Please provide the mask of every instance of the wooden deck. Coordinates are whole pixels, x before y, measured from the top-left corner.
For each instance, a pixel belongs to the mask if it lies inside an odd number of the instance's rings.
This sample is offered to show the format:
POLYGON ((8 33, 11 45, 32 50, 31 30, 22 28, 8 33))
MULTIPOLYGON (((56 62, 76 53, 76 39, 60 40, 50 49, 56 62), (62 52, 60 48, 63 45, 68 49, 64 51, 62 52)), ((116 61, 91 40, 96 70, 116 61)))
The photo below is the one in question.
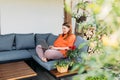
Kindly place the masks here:
MULTIPOLYGON (((33 68, 31 69, 37 73, 37 76, 33 75, 30 76, 29 74, 30 79, 29 77, 28 79, 28 76, 24 76, 24 78, 22 79, 20 79, 20 76, 18 79, 17 78, 16 79, 15 78, 11 80, 15 80, 17 79, 17 80, 56 80, 50 73, 49 74, 47 70, 46 70, 38 64, 33 60, 28 60, 24 62, 27 63, 29 66, 29 68, 33 68), (32 77, 33 76, 35 77, 32 77)), ((12 66, 8 65, 7 65, 9 68, 10 70, 12 68, 14 72, 13 72, 10 74, 6 72, 7 74, 5 75, 14 75, 16 71, 16 69, 17 67, 16 68, 12 66)), ((60 80, 72 80, 72 77, 65 77, 67 78, 63 78, 60 80)), ((23 72, 17 75, 27 74, 25 73, 27 72, 23 70, 23 72)), ((3 79, 1 78, 0 80, 9 80, 7 79, 3 79)), ((20 65, 16 65, 14 66, 19 66, 20 65)), ((26 68, 24 67, 26 66, 22 67, 22 68, 26 68)), ((20 71, 18 70, 17 70, 18 72, 20 71)), ((0 72, 1 72, 1 71, 0 70, 0 72)), ((1 75, 1 74, 0 73, 0 75, 1 75)))
MULTIPOLYGON (((31 66, 31 68, 37 73, 37 76, 31 78, 23 79, 21 80, 57 80, 55 78, 42 67, 34 61, 33 60, 32 65, 30 65, 30 62, 31 61, 26 62, 29 63, 27 64, 31 66)), ((60 80, 72 80, 72 77, 65 77, 67 78, 63 78, 60 80)))

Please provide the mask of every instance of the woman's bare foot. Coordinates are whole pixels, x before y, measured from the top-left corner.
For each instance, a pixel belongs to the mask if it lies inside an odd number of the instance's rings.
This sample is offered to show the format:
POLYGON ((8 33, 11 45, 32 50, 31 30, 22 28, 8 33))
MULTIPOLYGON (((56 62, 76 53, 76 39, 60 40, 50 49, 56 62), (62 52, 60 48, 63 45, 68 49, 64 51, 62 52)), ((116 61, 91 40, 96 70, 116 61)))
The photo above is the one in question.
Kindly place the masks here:
POLYGON ((47 59, 43 57, 40 59, 44 62, 47 62, 47 59))

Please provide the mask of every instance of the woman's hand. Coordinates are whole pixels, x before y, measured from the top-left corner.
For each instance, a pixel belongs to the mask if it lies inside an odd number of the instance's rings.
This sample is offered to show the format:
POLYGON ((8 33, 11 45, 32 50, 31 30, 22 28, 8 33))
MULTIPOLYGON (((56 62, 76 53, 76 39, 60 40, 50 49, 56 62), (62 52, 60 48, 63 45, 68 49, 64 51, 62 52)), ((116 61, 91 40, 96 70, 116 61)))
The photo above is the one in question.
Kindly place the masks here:
POLYGON ((55 49, 55 47, 53 46, 49 46, 49 49, 55 49))

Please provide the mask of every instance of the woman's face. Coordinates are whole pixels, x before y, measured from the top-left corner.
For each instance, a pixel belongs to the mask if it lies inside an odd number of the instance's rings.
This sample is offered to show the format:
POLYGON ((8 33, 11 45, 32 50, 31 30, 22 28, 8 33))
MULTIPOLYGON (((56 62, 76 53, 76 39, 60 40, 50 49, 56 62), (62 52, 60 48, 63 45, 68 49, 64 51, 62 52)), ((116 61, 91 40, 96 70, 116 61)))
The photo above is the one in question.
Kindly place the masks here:
POLYGON ((67 34, 70 29, 71 28, 65 27, 67 26, 62 26, 62 28, 63 34, 67 34))

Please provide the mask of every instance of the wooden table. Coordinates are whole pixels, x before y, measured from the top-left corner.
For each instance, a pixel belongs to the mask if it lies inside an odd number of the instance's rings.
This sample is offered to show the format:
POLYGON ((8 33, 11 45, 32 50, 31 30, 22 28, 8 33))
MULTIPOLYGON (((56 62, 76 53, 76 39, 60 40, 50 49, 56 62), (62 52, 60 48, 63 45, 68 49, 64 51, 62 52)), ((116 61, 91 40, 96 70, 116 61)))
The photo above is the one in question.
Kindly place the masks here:
POLYGON ((51 70, 50 73, 58 80, 59 80, 64 77, 76 75, 78 71, 76 70, 77 71, 73 71, 67 70, 69 71, 64 73, 60 73, 55 69, 53 70, 51 70))
POLYGON ((16 80, 24 78, 32 77, 37 75, 36 72, 35 72, 23 61, 19 61, 21 62, 14 62, 10 63, 0 64, 0 80, 16 80))

